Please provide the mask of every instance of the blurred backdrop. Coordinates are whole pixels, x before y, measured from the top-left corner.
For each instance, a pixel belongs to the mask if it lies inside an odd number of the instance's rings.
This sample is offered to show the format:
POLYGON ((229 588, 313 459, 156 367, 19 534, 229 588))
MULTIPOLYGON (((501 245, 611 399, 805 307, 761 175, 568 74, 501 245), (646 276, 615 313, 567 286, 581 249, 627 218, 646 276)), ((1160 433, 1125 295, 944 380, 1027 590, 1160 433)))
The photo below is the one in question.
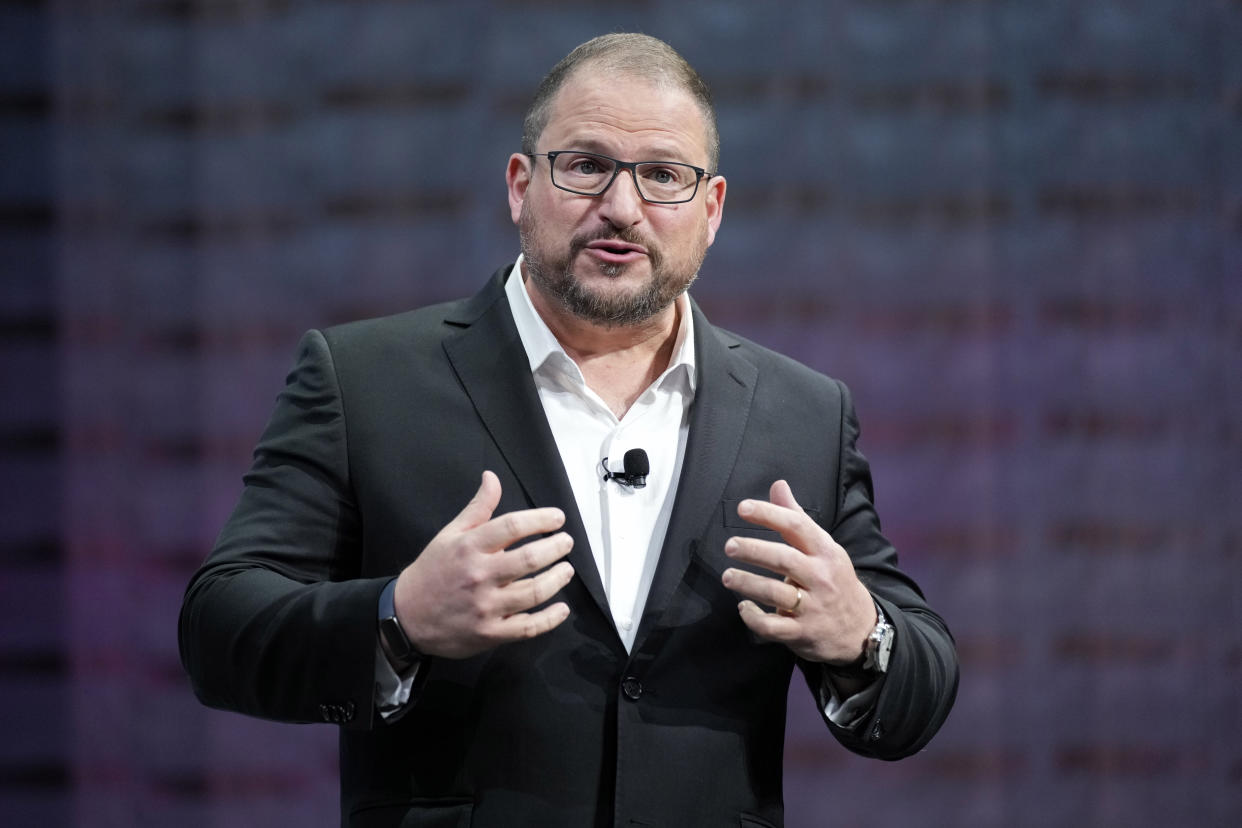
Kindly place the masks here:
POLYGON ((1229 826, 1242 824, 1242 150, 1242 4, 1236 0, 798 0, 794 2, 259 0, 0 0, 0 369, 3 373, 0 523, 0 824, 7 826, 333 826, 338 819, 334 728, 269 724, 199 707, 177 662, 175 624, 183 588, 224 520, 303 330, 469 294, 518 253, 502 184, 507 154, 519 147, 521 114, 543 72, 577 43, 608 30, 642 30, 670 41, 707 77, 718 98, 728 196, 723 229, 692 292, 713 320, 846 381, 855 392, 886 531, 958 636, 964 672, 957 707, 941 735, 923 754, 897 765, 855 759, 824 734, 804 686, 793 686, 785 784, 789 826, 1229 826))

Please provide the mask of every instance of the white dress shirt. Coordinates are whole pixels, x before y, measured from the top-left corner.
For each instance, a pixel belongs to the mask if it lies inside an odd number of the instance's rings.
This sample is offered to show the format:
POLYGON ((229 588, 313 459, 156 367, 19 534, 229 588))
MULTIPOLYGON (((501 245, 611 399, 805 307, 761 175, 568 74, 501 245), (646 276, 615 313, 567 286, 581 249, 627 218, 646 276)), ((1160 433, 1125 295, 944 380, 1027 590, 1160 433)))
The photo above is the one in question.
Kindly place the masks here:
POLYGON ((685 293, 678 297, 678 328, 670 364, 619 419, 586 382, 577 364, 567 355, 531 302, 521 275, 521 256, 505 287, 515 323, 529 361, 534 381, 578 507, 618 634, 627 650, 631 650, 669 522, 686 448, 689 412, 696 382, 692 316, 685 293), (604 478, 602 464, 606 457, 609 470, 621 471, 624 452, 636 448, 645 450, 651 467, 644 488, 634 488, 604 478))

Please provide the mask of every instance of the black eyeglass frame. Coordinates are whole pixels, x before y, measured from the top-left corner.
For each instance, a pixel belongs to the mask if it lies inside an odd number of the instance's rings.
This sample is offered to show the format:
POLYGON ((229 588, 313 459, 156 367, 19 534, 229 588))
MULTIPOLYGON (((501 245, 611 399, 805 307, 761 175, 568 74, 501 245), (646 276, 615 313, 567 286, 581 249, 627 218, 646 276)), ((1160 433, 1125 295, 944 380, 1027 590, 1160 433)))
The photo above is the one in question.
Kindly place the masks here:
POLYGON ((544 153, 525 153, 530 158, 546 157, 549 162, 549 176, 554 186, 566 192, 591 197, 600 197, 610 188, 623 170, 628 170, 635 184, 636 190, 644 202, 655 204, 677 204, 688 203, 696 197, 700 183, 719 174, 684 162, 657 160, 627 162, 599 153, 582 150, 557 150, 544 153), (654 200, 646 196, 637 177, 637 166, 649 164, 674 165, 691 168, 696 174, 694 187, 688 197, 672 201, 664 200, 654 200), (554 172, 555 157, 566 154, 579 154, 606 160, 615 164, 612 176, 602 188, 595 192, 572 189, 557 182, 554 172))

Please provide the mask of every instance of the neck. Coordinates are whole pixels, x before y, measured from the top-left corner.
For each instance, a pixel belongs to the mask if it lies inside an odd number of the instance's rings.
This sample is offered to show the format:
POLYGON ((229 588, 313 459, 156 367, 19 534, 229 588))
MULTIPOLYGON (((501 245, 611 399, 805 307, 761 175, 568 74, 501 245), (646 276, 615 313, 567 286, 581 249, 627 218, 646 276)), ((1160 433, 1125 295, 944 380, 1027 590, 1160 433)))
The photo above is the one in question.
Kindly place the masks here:
POLYGON ((523 276, 533 306, 568 355, 579 367, 588 386, 605 401, 617 416, 621 417, 649 385, 666 370, 671 361, 681 320, 681 301, 675 301, 655 316, 639 324, 610 326, 581 319, 542 292, 537 283, 523 276))

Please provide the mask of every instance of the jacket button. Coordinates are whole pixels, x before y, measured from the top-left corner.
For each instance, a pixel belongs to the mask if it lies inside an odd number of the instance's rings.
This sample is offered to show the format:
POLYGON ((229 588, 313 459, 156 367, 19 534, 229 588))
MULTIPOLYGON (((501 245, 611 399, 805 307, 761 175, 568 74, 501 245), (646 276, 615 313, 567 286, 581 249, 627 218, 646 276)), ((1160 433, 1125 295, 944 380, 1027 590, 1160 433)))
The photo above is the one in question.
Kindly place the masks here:
POLYGON ((621 686, 623 694, 631 701, 637 701, 641 696, 643 692, 643 687, 641 682, 636 678, 631 676, 624 679, 621 686))

